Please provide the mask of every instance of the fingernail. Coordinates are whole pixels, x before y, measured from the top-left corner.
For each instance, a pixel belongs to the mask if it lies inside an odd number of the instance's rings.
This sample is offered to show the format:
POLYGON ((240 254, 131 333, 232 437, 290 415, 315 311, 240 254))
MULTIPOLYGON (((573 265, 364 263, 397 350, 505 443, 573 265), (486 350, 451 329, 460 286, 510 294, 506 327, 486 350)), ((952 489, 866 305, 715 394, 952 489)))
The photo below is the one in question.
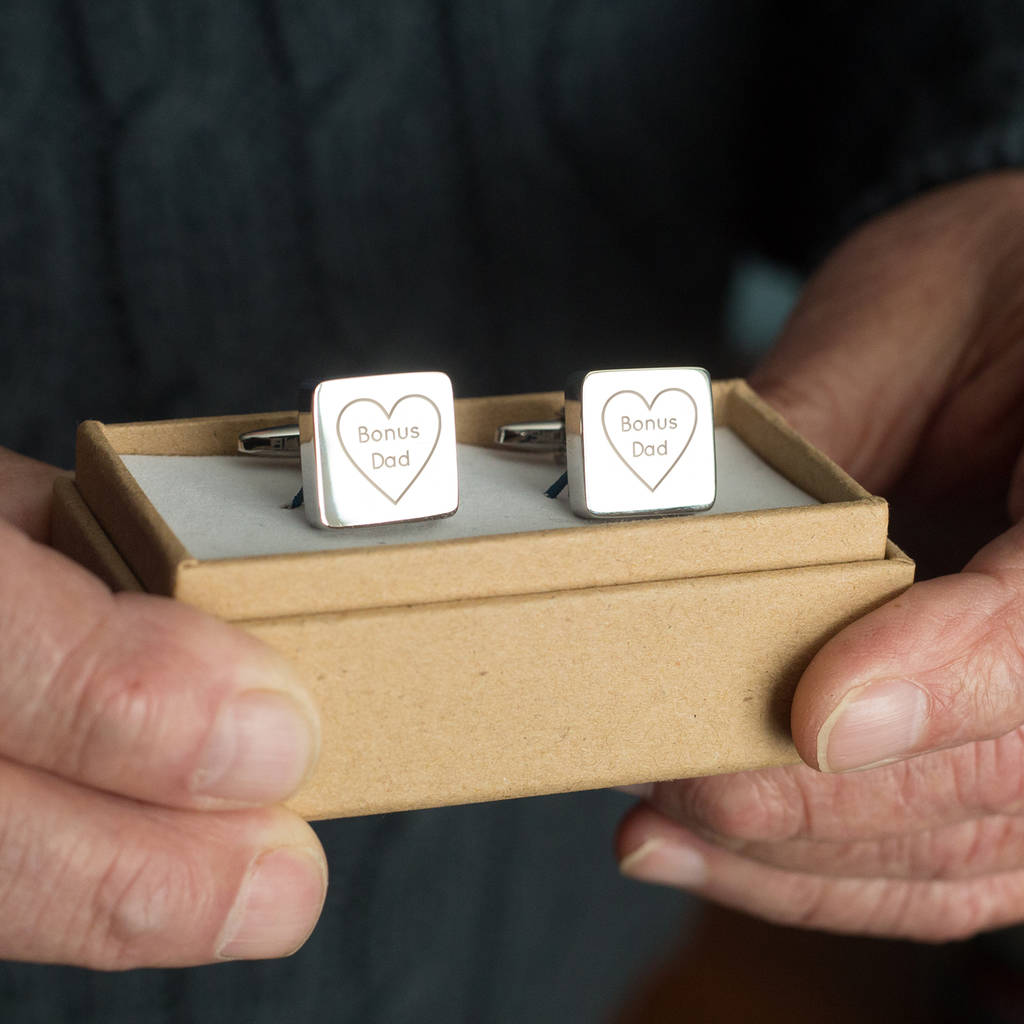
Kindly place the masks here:
POLYGON ((623 793, 642 800, 649 800, 653 793, 654 787, 654 783, 642 783, 613 787, 623 793))
POLYGON ((254 803, 273 803, 284 799, 295 791, 310 771, 318 751, 318 730, 315 722, 296 700, 283 693, 254 690, 240 694, 227 702, 218 715, 192 781, 192 790, 196 793, 227 800, 254 803))
POLYGON ((327 869, 322 857, 305 848, 279 848, 263 854, 251 865, 227 921, 217 955, 225 959, 262 959, 287 956, 299 949, 310 935, 318 919, 326 893, 327 869))
POLYGON ((856 687, 847 694, 825 722, 818 735, 818 759, 820 770, 828 772, 839 772, 876 766, 916 752, 924 732, 928 711, 928 697, 924 690, 911 682, 901 679, 889 679, 872 682, 856 687))
POLYGON ((705 860, 698 851, 687 845, 671 842, 658 837, 647 840, 621 861, 619 867, 622 874, 640 881, 684 888, 697 888, 706 881, 707 871, 705 860))

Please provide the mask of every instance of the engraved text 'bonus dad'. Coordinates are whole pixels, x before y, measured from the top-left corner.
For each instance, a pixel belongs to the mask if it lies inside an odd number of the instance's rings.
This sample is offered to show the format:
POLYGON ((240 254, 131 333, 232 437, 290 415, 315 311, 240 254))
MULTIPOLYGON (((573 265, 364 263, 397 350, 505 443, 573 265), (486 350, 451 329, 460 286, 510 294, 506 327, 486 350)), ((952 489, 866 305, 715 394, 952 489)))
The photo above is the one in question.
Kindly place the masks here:
POLYGON ((638 392, 631 390, 618 391, 607 399, 602 411, 602 422, 605 434, 612 448, 629 471, 652 492, 660 486, 676 466, 692 440, 697 425, 697 406, 690 394, 677 387, 660 391, 650 403, 638 392))
POLYGON ((338 418, 337 431, 343 450, 359 473, 378 491, 397 505, 427 466, 437 447, 441 428, 441 415, 435 403, 424 395, 412 394, 398 399, 389 410, 374 399, 362 398, 351 401, 342 410, 338 418))

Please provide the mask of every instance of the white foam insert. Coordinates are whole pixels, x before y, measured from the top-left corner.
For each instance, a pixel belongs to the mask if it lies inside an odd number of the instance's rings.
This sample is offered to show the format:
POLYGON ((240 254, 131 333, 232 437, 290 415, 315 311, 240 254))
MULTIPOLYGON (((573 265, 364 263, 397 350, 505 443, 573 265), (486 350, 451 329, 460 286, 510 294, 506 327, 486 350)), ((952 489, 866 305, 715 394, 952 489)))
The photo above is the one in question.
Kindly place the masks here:
MULTIPOLYGON (((549 457, 524 455, 459 444, 460 508, 453 517, 425 522, 333 530, 316 529, 309 524, 302 509, 284 509, 302 484, 298 463, 230 456, 123 456, 124 463, 161 516, 190 553, 201 560, 319 551, 342 548, 389 545, 564 528, 600 529, 609 521, 581 520, 569 510, 566 490, 554 501, 543 494, 563 471, 549 457)), ((819 503, 783 477, 742 442, 729 428, 715 428, 719 496, 713 508, 699 515, 811 505, 819 503)))

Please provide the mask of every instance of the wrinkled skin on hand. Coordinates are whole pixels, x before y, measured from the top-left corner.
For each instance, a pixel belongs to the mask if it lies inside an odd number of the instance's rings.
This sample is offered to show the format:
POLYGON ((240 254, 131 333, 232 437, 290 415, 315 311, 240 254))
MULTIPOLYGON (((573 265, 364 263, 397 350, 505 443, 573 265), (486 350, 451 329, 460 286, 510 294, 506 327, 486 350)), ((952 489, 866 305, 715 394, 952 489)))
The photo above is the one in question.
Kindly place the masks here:
POLYGON ((318 749, 318 721, 312 702, 281 657, 246 634, 168 599, 132 594, 113 595, 99 580, 46 546, 54 469, 0 448, 0 959, 66 963, 105 969, 180 965, 285 955, 300 946, 317 921, 326 888, 326 865, 318 839, 306 823, 277 804, 296 788, 311 769, 318 749))
MULTIPOLYGON (((1024 920, 1024 433, 1024 175, 1014 172, 991 175, 929 194, 867 225, 842 245, 811 280, 775 348, 751 382, 791 423, 870 489, 909 509, 947 552, 966 547, 977 524, 1000 524, 960 571, 926 581, 844 630, 817 654, 799 683, 792 709, 792 734, 805 765, 652 785, 624 821, 616 841, 624 872, 642 880, 677 886, 776 922, 839 931, 940 941, 1024 920)), ((897 538, 914 554, 912 536, 897 538)))

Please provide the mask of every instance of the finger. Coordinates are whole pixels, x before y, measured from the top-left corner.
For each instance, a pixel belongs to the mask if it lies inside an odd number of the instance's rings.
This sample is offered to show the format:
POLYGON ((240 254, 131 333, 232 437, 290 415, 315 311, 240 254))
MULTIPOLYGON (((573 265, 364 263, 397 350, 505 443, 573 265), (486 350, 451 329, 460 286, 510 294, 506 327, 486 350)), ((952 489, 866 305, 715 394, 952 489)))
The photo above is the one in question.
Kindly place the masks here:
POLYGON ((211 808, 277 802, 291 794, 309 773, 316 758, 319 737, 315 708, 284 659, 241 631, 170 600, 138 595, 111 595, 97 579, 59 555, 0 522, 0 550, 5 570, 0 575, 0 756, 36 766, 89 785, 172 806, 211 808))
POLYGON ((916 880, 945 879, 970 879, 1005 871, 1024 870, 1024 818, 1010 815, 977 818, 951 825, 902 833, 875 839, 846 842, 827 842, 796 840, 774 843, 731 842, 712 834, 695 833, 711 843, 756 862, 790 872, 849 878, 886 878, 916 880))
POLYGON ((917 584, 900 597, 848 627, 817 653, 797 686, 791 716, 794 740, 804 760, 824 771, 854 770, 971 741, 989 739, 1008 733, 1024 722, 1024 523, 1020 523, 980 552, 962 573, 917 584))
POLYGON ((995 740, 965 745, 858 773, 824 775, 803 765, 654 784, 644 796, 649 803, 674 820, 703 833, 715 834, 728 844, 775 843, 800 840, 835 843, 881 839, 949 825, 991 815, 1024 815, 1024 730, 1017 731, 995 740))
POLYGON ((314 832, 298 817, 280 808, 214 814, 157 808, 84 788, 10 763, 0 762, 0 958, 73 964, 101 969, 122 969, 141 966, 182 966, 235 958, 262 958, 289 955, 305 941, 320 913, 326 887, 326 863, 314 832))
POLYGON ((962 187, 940 190, 874 222, 844 243, 811 279, 771 354, 751 377, 752 383, 793 425, 873 491, 887 490, 902 474, 958 370, 988 288, 989 260, 977 256, 991 223, 991 214, 977 208, 976 189, 962 187))
POLYGON ((57 468, 0 447, 0 519, 4 519, 36 540, 44 541, 49 537, 51 499, 54 479, 65 472, 57 468))
POLYGON ((638 880, 690 890, 712 900, 785 925, 833 931, 931 941, 945 941, 966 938, 983 930, 1019 921, 1024 914, 1024 871, 1009 871, 967 880, 914 880, 879 878, 834 878, 768 866, 708 842, 642 805, 628 815, 619 829, 617 847, 622 873, 638 880))

